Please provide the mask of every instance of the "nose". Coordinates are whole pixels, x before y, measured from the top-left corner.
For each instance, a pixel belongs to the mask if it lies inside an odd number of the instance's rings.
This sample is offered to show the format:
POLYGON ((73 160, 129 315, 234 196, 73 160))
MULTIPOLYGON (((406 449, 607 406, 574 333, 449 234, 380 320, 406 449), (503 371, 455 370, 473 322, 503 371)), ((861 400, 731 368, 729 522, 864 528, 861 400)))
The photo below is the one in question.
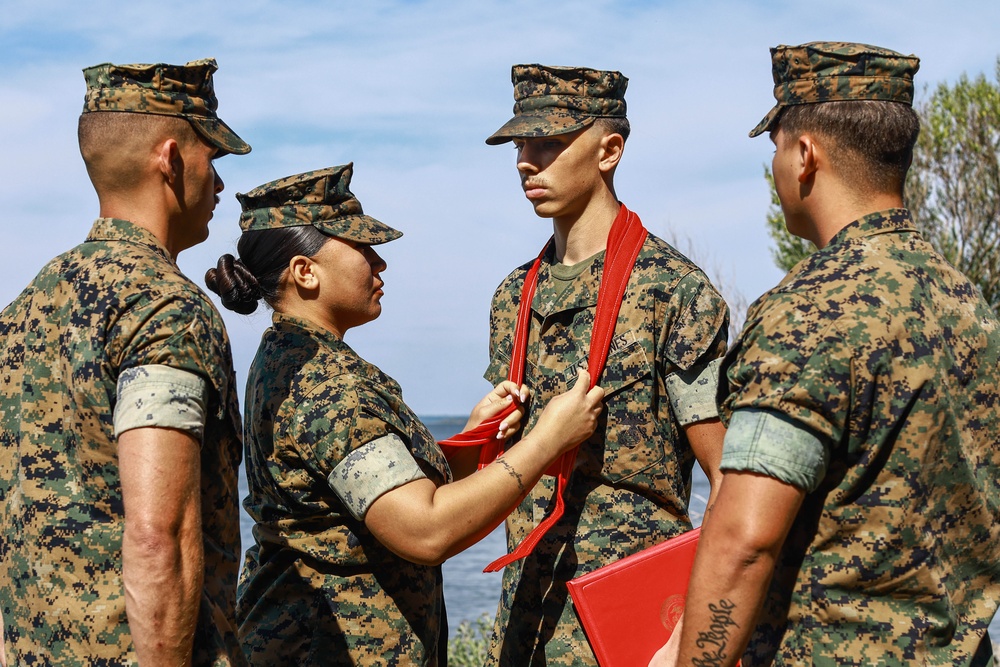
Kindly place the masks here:
POLYGON ((376 252, 372 246, 368 246, 368 261, 372 269, 373 274, 377 275, 386 269, 387 265, 383 258, 376 252))
POLYGON ((523 175, 534 173, 538 173, 538 168, 534 153, 531 148, 531 143, 527 142, 517 147, 516 166, 518 171, 523 175))
POLYGON ((221 193, 224 189, 225 185, 222 179, 217 170, 213 164, 214 180, 214 185, 215 187, 214 192, 217 194, 221 193))

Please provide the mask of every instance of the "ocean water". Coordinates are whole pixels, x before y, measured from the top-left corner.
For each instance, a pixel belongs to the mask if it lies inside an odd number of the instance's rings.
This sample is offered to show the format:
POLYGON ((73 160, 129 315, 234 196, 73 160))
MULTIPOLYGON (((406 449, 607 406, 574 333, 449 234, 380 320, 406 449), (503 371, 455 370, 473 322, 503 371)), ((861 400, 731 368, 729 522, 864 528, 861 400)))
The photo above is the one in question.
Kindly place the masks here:
MULTIPOLYGON (((492 561, 506 552, 504 530, 502 525, 478 543, 443 564, 444 589, 449 629, 452 636, 460 622, 474 620, 486 613, 491 619, 496 612, 500 594, 502 573, 482 573, 483 568, 492 561)), ((708 481, 697 465, 694 469, 690 510, 693 523, 698 526, 701 522, 709 490, 708 481)), ((421 417, 435 437, 443 439, 459 431, 465 425, 466 417, 445 416, 439 417, 421 417)), ((253 543, 252 522, 247 514, 241 510, 241 531, 244 548, 253 543)), ((1000 613, 990 625, 990 635, 995 647, 1000 643, 1000 613)), ((245 475, 241 473, 241 498, 247 494, 245 475)))

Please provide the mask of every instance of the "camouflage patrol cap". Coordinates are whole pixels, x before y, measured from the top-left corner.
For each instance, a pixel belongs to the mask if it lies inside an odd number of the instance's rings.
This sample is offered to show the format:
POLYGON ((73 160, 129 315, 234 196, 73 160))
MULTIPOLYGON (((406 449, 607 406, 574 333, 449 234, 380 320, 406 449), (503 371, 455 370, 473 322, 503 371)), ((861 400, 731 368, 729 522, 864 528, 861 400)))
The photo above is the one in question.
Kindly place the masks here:
POLYGON ((106 63, 83 69, 87 87, 83 112, 129 112, 182 117, 186 119, 202 137, 220 150, 220 155, 230 153, 247 154, 252 148, 217 116, 218 100, 215 96, 212 75, 218 68, 215 59, 202 59, 182 65, 158 64, 137 64, 117 65, 106 63))
POLYGON ((750 133, 751 138, 773 129, 782 110, 788 106, 832 101, 873 100, 891 101, 912 105, 914 88, 913 77, 919 67, 919 59, 914 56, 905 56, 894 51, 864 44, 839 42, 813 42, 797 46, 780 45, 771 49, 773 78, 775 83, 774 93, 777 103, 750 133))
POLYGON ((399 238, 402 233, 363 213, 361 204, 349 189, 354 163, 293 175, 264 184, 246 193, 236 195, 242 207, 240 226, 244 232, 259 230, 311 225, 328 235, 371 245, 381 244, 399 238))
POLYGON ((536 64, 513 65, 511 77, 514 88, 514 117, 486 140, 488 145, 498 145, 513 139, 557 135, 575 131, 591 124, 598 117, 626 117, 625 94, 628 78, 616 71, 605 71, 574 67, 555 67, 536 64))

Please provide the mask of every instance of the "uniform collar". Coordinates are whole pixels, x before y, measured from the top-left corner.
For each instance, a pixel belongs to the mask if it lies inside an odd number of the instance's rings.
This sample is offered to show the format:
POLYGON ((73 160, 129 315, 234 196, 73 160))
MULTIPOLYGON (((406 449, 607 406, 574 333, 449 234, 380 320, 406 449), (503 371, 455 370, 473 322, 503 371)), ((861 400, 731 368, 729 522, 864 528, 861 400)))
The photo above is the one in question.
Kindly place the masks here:
POLYGON ((351 349, 349 345, 331 331, 314 323, 307 319, 274 311, 272 315, 272 322, 276 330, 298 332, 321 341, 335 348, 342 348, 351 349))
POLYGON ((129 242, 146 246, 154 250, 175 265, 176 263, 167 250, 151 232, 129 221, 115 218, 102 217, 95 221, 86 239, 87 242, 106 241, 129 242))
POLYGON ((888 233, 913 232, 917 230, 911 214, 906 208, 894 208, 869 214, 848 224, 834 236, 826 247, 848 242, 852 240, 888 233))

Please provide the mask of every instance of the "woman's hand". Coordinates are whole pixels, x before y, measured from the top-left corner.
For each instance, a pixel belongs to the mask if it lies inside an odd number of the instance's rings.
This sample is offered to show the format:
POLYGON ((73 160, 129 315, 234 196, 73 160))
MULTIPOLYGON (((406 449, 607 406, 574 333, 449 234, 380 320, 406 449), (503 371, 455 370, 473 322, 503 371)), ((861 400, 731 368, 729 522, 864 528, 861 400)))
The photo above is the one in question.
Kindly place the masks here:
POLYGON ((524 414, 524 406, 530 394, 526 386, 519 387, 511 381, 503 381, 492 390, 473 408, 464 430, 467 431, 477 426, 481 423, 497 415, 513 402, 519 407, 500 423, 497 439, 506 439, 518 431, 524 414))
POLYGON ((588 390, 590 379, 589 373, 581 368, 577 381, 571 390, 551 399, 545 408, 531 432, 532 437, 545 446, 557 448, 560 453, 570 450, 588 438, 596 429, 599 417, 603 409, 604 390, 598 386, 588 390))

